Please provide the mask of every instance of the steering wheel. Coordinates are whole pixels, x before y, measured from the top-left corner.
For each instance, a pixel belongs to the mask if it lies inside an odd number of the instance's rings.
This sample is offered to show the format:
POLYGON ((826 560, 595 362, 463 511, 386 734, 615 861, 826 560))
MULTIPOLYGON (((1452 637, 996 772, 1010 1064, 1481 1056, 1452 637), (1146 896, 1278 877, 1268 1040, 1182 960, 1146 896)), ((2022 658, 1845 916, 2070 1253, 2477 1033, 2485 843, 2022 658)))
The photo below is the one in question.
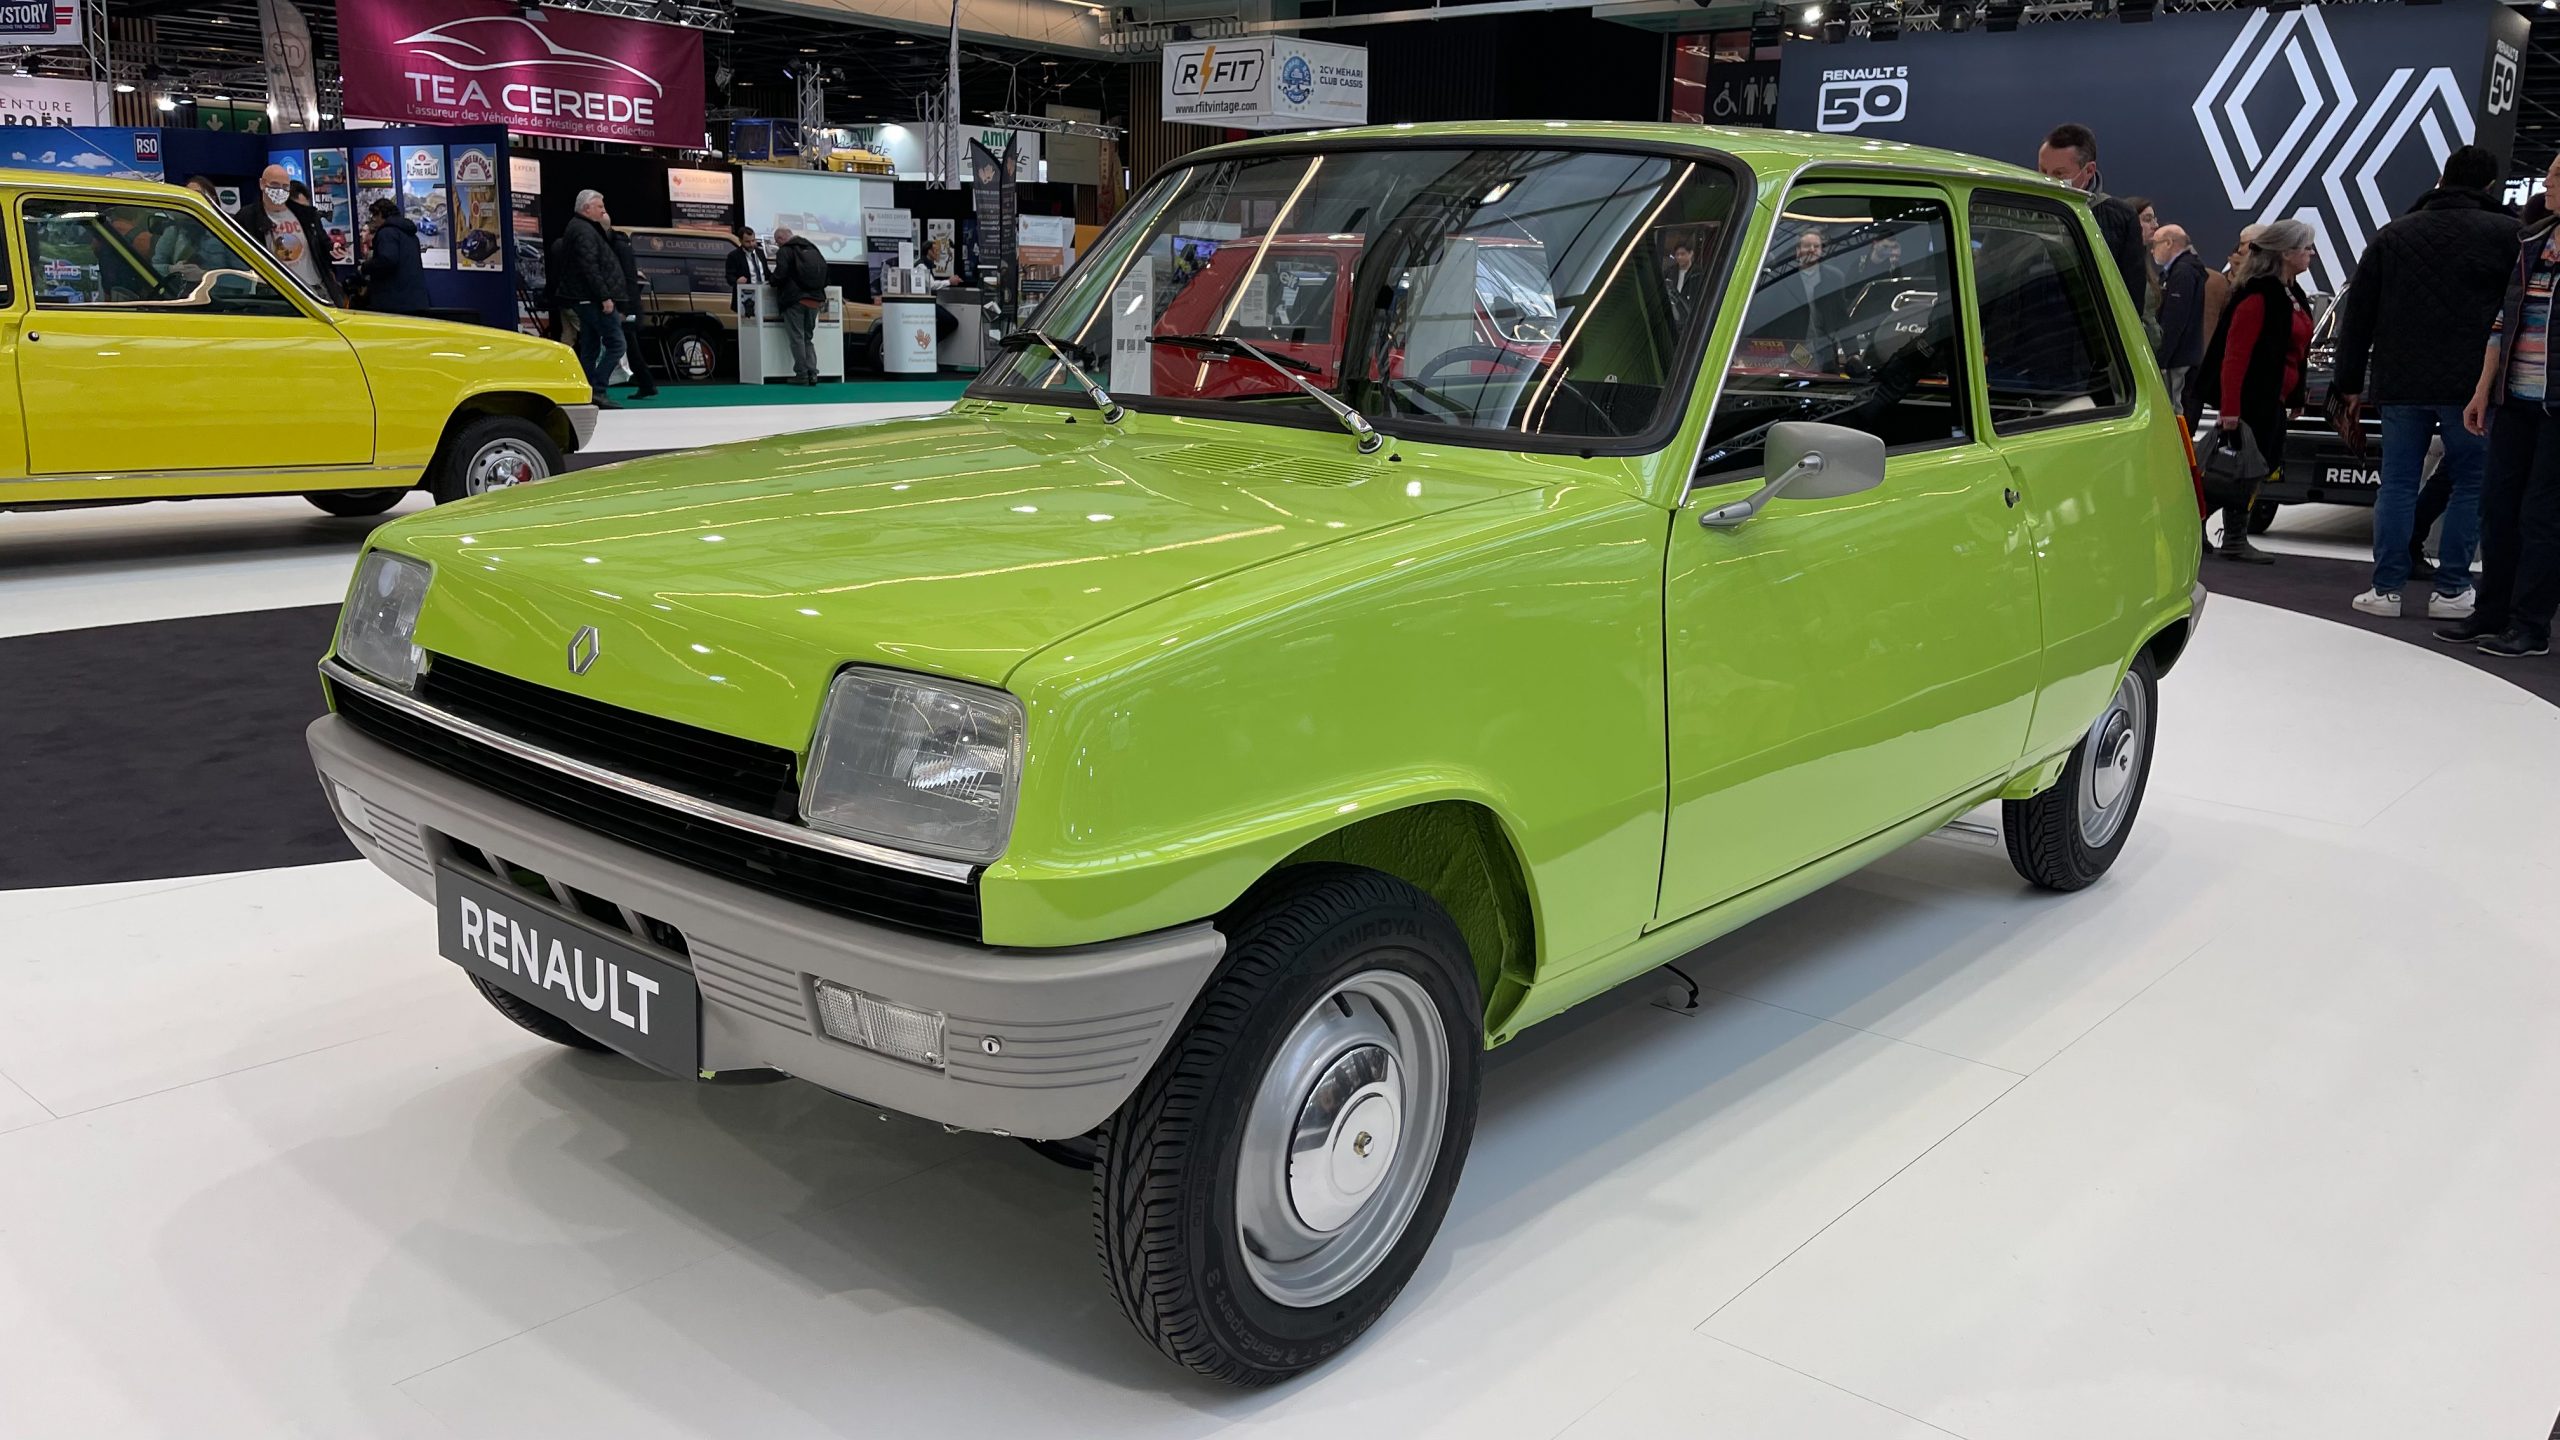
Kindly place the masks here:
POLYGON ((1514 350, 1482 344, 1472 344, 1453 348, 1434 357, 1411 375, 1417 383, 1427 383, 1444 368, 1456 365, 1482 362, 1508 366, 1524 371, 1534 371, 1538 366, 1536 361, 1514 350))

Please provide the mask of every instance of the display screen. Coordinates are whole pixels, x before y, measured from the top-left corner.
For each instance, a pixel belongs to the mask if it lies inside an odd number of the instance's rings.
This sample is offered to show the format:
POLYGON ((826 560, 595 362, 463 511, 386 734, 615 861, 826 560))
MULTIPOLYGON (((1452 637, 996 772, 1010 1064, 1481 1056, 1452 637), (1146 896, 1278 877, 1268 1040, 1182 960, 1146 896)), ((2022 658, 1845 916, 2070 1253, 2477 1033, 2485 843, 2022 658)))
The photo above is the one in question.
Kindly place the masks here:
POLYGON ((819 172, 748 167, 744 171, 744 222, 766 237, 784 228, 809 238, 831 264, 859 265, 868 259, 863 224, 864 208, 889 208, 895 191, 892 182, 819 172))

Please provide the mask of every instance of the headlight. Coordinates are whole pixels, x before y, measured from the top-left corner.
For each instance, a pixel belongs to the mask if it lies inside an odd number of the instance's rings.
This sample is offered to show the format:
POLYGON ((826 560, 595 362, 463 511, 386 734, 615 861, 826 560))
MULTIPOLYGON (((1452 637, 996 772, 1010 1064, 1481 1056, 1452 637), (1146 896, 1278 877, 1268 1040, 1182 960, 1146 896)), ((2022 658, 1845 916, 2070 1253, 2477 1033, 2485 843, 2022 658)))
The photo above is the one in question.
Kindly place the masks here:
POLYGON ((433 573, 426 563, 380 550, 369 551, 363 558, 345 606, 336 651, 342 660, 379 680, 406 690, 413 686, 423 663, 423 652, 411 642, 433 573))
POLYGON ((801 797, 801 817, 811 826, 831 833, 955 859, 985 862, 1001 857, 1010 834, 1022 754, 1023 713, 1017 700, 1003 692, 887 671, 848 669, 837 676, 823 711, 801 797))

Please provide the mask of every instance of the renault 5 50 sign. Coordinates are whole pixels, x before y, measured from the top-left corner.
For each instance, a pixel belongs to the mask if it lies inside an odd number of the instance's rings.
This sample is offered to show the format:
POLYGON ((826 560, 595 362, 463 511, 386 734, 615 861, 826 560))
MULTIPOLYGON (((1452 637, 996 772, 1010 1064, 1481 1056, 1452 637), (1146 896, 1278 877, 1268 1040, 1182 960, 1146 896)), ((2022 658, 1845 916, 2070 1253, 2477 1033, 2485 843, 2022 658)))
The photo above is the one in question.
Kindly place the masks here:
POLYGON ((1180 42, 1163 51, 1162 107, 1166 120, 1246 129, 1273 130, 1366 123, 1366 49, 1283 38, 1180 42))

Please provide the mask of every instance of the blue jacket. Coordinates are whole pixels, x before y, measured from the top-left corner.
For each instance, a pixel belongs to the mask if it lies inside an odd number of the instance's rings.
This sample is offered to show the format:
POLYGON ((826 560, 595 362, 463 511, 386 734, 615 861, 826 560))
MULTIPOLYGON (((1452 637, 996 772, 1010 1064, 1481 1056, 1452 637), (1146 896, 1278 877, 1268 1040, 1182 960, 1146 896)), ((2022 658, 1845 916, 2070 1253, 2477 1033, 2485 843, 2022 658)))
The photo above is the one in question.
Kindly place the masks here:
POLYGON ((362 269, 368 284, 365 308, 384 312, 418 314, 426 311, 431 303, 426 286, 415 223, 404 215, 388 219, 374 234, 371 251, 362 269))

